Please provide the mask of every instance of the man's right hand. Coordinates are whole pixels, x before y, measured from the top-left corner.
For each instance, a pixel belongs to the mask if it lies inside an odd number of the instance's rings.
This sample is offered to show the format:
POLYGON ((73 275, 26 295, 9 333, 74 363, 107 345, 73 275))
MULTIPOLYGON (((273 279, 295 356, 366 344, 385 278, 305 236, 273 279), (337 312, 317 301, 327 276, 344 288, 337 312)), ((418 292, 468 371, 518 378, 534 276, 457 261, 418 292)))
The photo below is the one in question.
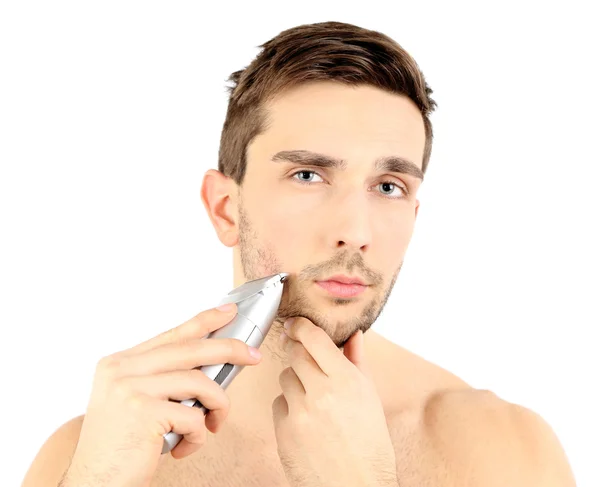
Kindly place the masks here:
POLYGON ((203 339, 207 334, 227 324, 234 318, 237 308, 234 304, 229 311, 220 311, 215 308, 204 311, 181 325, 134 347, 103 358, 98 363, 90 397, 77 446, 64 482, 65 487, 80 485, 103 485, 108 479, 111 486, 148 486, 159 463, 163 444, 163 435, 171 431, 184 435, 183 439, 170 453, 175 458, 182 458, 198 450, 206 440, 206 428, 215 434, 226 418, 230 405, 225 390, 195 367, 225 363, 244 365, 256 365, 261 359, 252 357, 249 346, 238 339, 203 339), (179 401, 196 397, 209 411, 205 418, 204 413, 198 408, 186 406, 168 399, 179 401))

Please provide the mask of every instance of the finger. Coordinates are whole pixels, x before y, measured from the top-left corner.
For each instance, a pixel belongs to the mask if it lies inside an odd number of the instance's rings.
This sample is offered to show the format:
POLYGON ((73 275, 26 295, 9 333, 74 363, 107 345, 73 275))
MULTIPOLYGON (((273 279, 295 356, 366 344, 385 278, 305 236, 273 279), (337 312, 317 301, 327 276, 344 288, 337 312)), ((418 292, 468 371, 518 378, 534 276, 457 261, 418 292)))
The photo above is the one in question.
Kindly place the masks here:
POLYGON ((287 417, 289 413, 289 409, 288 404, 285 398, 284 394, 279 394, 275 399, 272 404, 272 411, 273 419, 277 421, 278 420, 287 417))
POLYGON ((209 410, 205 417, 205 422, 206 428, 214 434, 216 434, 221 428, 227 416, 228 412, 221 409, 215 409, 213 410, 209 410))
MULTIPOLYGON (((197 399, 208 411, 205 416, 205 427, 215 434, 221 427, 229 413, 230 407, 230 399, 223 389, 214 381, 201 371, 196 369, 165 373, 152 376, 146 376, 123 379, 131 381, 133 388, 158 399, 181 401, 193 398, 197 399)), ((190 448, 189 453, 196 450, 190 448)))
POLYGON ((156 407, 160 412, 165 426, 160 433, 160 437, 161 447, 164 440, 163 435, 168 432, 172 431, 183 436, 182 440, 178 444, 170 453, 175 458, 182 458, 192 453, 200 448, 206 443, 207 435, 203 412, 198 408, 185 406, 178 403, 172 402, 157 401, 158 404, 153 404, 152 407, 156 407))
POLYGON ((117 380, 116 387, 123 387, 127 390, 145 394, 156 399, 182 401, 187 399, 196 398, 209 410, 219 409, 229 410, 230 402, 226 393, 219 385, 200 370, 194 369, 190 370, 182 370, 148 376, 127 377, 117 380))
POLYGON ((201 338, 231 322, 237 312, 237 305, 233 303, 232 308, 226 311, 220 311, 215 307, 201 312, 180 325, 164 332, 148 340, 121 352, 122 355, 138 354, 157 347, 170 343, 175 343, 185 341, 196 338, 201 338))
POLYGON ((253 357, 250 353, 250 346, 238 339, 228 338, 215 338, 213 339, 196 339, 181 343, 168 343, 136 355, 123 356, 115 359, 118 363, 118 376, 141 375, 147 375, 176 370, 184 370, 206 365, 229 363, 235 365, 255 365, 261 360, 253 357))
POLYGON ((219 385, 200 370, 193 369, 176 371, 149 376, 125 377, 117 381, 117 387, 124 389, 125 393, 131 395, 132 391, 142 393, 155 399, 181 401, 193 398, 199 400, 208 411, 205 417, 205 427, 215 434, 221 427, 229 413, 230 407, 230 400, 227 394, 219 385))
POLYGON ((323 329, 315 325, 310 321, 303 317, 295 317, 286 332, 288 337, 301 343, 311 356, 322 371, 329 377, 343 375, 347 374, 349 362, 341 351, 323 329))
MULTIPOLYGON (((206 441, 205 437, 200 438, 199 442, 197 443, 190 442, 186 437, 183 437, 179 443, 172 449, 170 453, 174 459, 181 459, 192 454, 201 449, 203 445, 206 441)), ((206 429, 203 434, 206 435, 206 429)))
POLYGON ((302 385, 305 391, 319 389, 324 381, 330 380, 329 378, 321 369, 313 358, 308 352, 302 343, 288 338, 284 344, 284 348, 287 354, 290 366, 295 375, 302 385))
POLYGON ((293 415, 296 408, 300 407, 305 408, 306 391, 303 385, 293 369, 289 367, 281 372, 279 376, 279 383, 287 403, 288 409, 293 415))

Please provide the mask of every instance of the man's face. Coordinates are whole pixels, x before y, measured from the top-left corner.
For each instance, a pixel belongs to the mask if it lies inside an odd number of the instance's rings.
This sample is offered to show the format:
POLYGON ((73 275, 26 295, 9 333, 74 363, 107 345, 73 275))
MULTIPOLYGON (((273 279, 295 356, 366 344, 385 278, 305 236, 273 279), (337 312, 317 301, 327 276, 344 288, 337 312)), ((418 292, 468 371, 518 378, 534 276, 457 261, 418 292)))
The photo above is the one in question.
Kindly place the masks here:
POLYGON ((397 156, 413 162, 420 170, 425 141, 424 125, 417 107, 407 98, 390 94, 372 87, 353 88, 339 84, 319 82, 303 85, 283 94, 268 106, 268 128, 249 145, 247 153, 247 168, 238 203, 239 219, 239 244, 235 250, 246 281, 281 272, 290 273, 281 304, 279 317, 304 316, 326 331, 339 348, 357 329, 368 330, 383 309, 400 270, 412 233, 419 203, 415 196, 421 182, 417 175, 394 172, 393 168, 375 168, 375 161, 388 156, 397 156), (338 274, 361 278, 368 286, 356 296, 346 297, 332 294, 317 283, 338 274), (307 151, 343 161, 344 167, 323 166, 303 152, 290 155, 290 151, 307 151))

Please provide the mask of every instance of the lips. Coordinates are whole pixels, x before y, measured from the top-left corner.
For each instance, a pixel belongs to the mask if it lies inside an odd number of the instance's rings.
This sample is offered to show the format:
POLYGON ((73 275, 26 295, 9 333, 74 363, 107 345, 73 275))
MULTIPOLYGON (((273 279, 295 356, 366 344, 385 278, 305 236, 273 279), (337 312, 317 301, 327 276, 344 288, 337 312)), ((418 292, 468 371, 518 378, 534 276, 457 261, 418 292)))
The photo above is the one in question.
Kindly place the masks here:
POLYGON ((360 278, 352 278, 345 276, 332 276, 326 280, 320 281, 316 281, 316 284, 333 296, 343 298, 349 298, 357 296, 363 292, 364 292, 367 287, 360 278))
POLYGON ((366 286, 366 284, 361 278, 357 277, 353 277, 342 275, 335 275, 327 278, 320 282, 327 281, 335 281, 344 284, 358 284, 364 286, 366 286))

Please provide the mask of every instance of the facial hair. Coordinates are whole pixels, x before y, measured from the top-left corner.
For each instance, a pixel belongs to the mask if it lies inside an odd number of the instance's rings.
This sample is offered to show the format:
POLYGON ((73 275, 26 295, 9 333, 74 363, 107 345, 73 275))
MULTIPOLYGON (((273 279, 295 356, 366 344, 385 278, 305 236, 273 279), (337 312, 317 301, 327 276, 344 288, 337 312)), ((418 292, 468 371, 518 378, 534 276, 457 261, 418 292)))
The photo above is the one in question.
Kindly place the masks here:
MULTIPOLYGON (((361 253, 351 253, 348 249, 344 249, 326 262, 308 265, 298 273, 294 273, 287 279, 276 320, 280 326, 273 325, 267 341, 275 344, 281 331, 283 322, 289 317, 304 316, 327 333, 338 348, 342 348, 347 341, 358 329, 366 333, 381 313, 390 295, 402 266, 401 262, 384 292, 374 296, 358 315, 349 316, 344 322, 327 317, 327 311, 316 309, 306 292, 307 287, 314 285, 314 281, 340 271, 345 271, 350 274, 356 268, 375 290, 381 289, 384 280, 381 275, 367 268, 361 253)), ((278 258, 273 246, 259 236, 246 212, 240 194, 239 213, 239 250, 243 274, 246 281, 260 278, 282 272, 288 272, 278 258)), ((354 300, 337 298, 331 300, 332 306, 347 306, 354 300)))

